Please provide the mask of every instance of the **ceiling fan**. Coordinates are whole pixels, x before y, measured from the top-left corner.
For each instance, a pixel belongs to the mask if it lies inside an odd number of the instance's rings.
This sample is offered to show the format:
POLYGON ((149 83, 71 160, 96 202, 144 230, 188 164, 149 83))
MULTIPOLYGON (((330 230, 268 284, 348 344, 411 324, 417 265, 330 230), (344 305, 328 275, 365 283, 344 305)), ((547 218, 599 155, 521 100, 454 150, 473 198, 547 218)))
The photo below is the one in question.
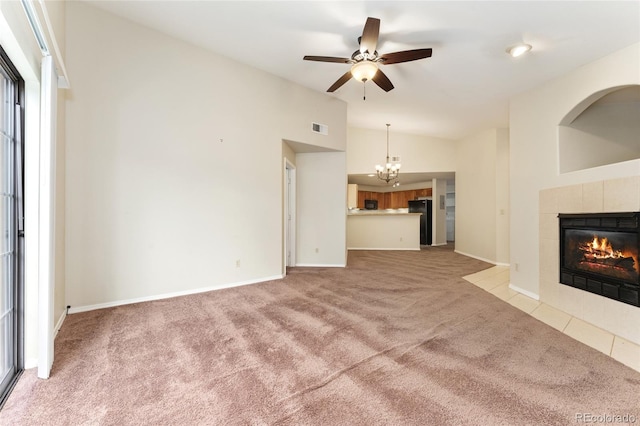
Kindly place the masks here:
POLYGON ((323 56, 303 56, 304 60, 324 62, 343 63, 352 65, 351 69, 339 78, 326 92, 333 92, 339 88, 352 78, 365 82, 372 79, 378 86, 387 92, 395 88, 389 79, 378 67, 379 64, 388 65, 417 60, 431 57, 432 53, 432 48, 416 49, 396 52, 385 54, 379 54, 376 50, 379 35, 380 19, 369 17, 366 22, 361 37, 357 38, 360 48, 353 53, 350 58, 331 57, 323 56))

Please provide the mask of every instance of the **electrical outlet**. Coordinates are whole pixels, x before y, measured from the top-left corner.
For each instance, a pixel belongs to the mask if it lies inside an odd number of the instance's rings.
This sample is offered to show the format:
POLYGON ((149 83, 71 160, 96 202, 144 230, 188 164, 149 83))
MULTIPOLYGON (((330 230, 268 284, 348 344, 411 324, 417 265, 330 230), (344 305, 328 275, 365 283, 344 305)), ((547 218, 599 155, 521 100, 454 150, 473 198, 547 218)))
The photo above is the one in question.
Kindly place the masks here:
POLYGON ((240 259, 237 259, 236 262, 236 268, 240 268, 240 259))
POLYGON ((400 241, 402 242, 403 241, 403 237, 400 237, 400 241))
POLYGON ((514 267, 515 272, 518 272, 519 270, 519 265, 520 264, 516 263, 515 262, 514 267))
POLYGON ((315 252, 318 253, 319 253, 319 248, 315 248, 315 252))

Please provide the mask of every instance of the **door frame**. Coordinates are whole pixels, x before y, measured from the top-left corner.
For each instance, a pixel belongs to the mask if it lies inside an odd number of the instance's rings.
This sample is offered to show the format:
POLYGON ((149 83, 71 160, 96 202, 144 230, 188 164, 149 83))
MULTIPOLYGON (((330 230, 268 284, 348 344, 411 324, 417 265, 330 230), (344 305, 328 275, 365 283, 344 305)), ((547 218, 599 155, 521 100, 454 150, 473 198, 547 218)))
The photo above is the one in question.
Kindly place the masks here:
POLYGON ((284 188, 283 231, 283 275, 286 275, 286 268, 295 266, 296 262, 296 230, 297 226, 296 217, 296 166, 285 157, 284 166, 284 188))
POLYGON ((15 255, 9 267, 12 269, 11 279, 5 284, 11 286, 10 292, 12 308, 11 345, 8 350, 12 355, 12 374, 2 378, 2 386, 0 390, 0 407, 1 409, 24 369, 24 254, 24 175, 25 165, 24 152, 25 148, 24 140, 25 128, 24 124, 25 82, 21 75, 4 49, 0 45, 0 62, 5 74, 12 83, 14 88, 11 99, 4 99, 10 102, 6 110, 14 128, 10 135, 14 140, 14 145, 7 159, 10 163, 7 172, 12 175, 9 180, 13 186, 9 192, 14 198, 14 204, 9 215, 12 229, 8 232, 11 237, 11 249, 15 255))

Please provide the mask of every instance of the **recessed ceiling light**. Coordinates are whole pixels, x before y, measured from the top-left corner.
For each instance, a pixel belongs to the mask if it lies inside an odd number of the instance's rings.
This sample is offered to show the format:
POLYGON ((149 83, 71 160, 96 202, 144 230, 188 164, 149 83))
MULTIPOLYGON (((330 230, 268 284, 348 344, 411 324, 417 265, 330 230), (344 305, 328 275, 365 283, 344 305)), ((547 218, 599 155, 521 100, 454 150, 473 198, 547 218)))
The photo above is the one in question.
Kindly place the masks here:
POLYGON ((531 45, 522 43, 522 44, 515 45, 510 47, 506 49, 506 52, 513 57, 517 57, 531 50, 532 46, 531 45))

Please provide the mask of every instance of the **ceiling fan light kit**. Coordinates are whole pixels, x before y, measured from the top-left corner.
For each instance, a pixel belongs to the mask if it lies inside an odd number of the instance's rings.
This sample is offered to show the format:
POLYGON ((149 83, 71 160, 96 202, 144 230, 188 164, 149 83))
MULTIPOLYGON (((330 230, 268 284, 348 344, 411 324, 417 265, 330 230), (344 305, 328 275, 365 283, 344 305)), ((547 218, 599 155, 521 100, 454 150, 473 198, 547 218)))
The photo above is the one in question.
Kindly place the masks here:
POLYGON ((379 35, 380 20, 376 18, 368 17, 361 36, 358 40, 359 44, 359 49, 354 52, 350 58, 331 57, 321 56, 304 56, 303 59, 313 61, 352 64, 351 70, 342 75, 326 92, 333 92, 339 88, 352 78, 362 82, 371 80, 382 89, 387 92, 395 88, 388 77, 379 68, 379 64, 388 65, 417 60, 427 58, 432 56, 432 48, 417 49, 395 52, 387 54, 379 54, 376 49, 379 35))
POLYGON ((373 78, 378 71, 378 67, 376 63, 371 61, 366 60, 364 61, 355 63, 351 69, 351 74, 356 80, 364 82, 373 78))

